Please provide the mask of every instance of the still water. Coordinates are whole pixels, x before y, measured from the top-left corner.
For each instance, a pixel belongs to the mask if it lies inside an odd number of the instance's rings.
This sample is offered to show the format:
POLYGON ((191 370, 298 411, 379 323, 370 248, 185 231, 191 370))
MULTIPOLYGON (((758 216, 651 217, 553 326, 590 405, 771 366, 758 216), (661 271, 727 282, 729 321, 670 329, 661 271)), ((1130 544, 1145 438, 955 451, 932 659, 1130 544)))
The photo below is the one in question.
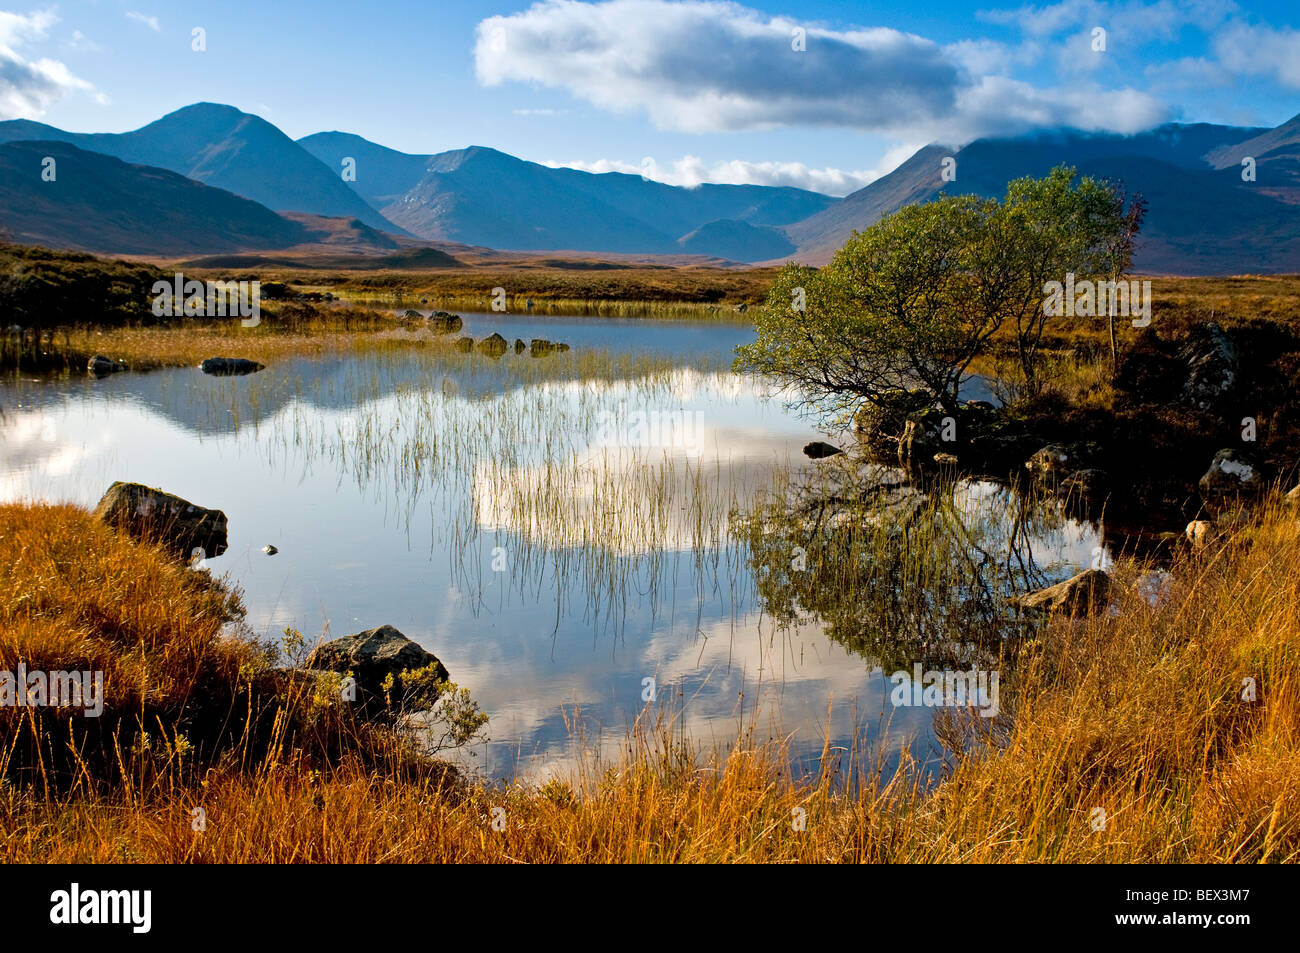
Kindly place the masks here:
MULTIPOLYGON (((206 566, 243 589, 249 629, 271 639, 288 627, 328 639, 388 623, 436 654, 490 716, 489 737, 469 762, 490 776, 545 778, 594 748, 615 749, 646 704, 648 683, 681 711, 681 728, 699 744, 725 746, 747 725, 765 736, 790 736, 796 759, 813 769, 827 733, 835 747, 863 740, 887 755, 906 742, 919 757, 936 754, 929 709, 892 707, 887 672, 827 636, 818 617, 776 626, 757 595, 745 545, 728 525, 781 475, 812 467, 800 448, 824 435, 753 380, 729 372, 732 349, 753 336, 748 326, 683 322, 469 314, 462 334, 565 341, 573 351, 540 359, 510 353, 496 362, 477 354, 449 360, 412 347, 285 361, 245 378, 214 378, 190 368, 56 382, 19 381, 0 386, 0 497, 6 500, 66 500, 92 507, 114 479, 141 482, 227 512, 230 548, 206 566)), ((1093 561, 1096 528, 1064 519, 1033 533, 1033 556, 1048 578, 1062 578, 1093 561)), ((1005 495, 987 483, 962 488, 972 505, 997 508, 1005 495)))

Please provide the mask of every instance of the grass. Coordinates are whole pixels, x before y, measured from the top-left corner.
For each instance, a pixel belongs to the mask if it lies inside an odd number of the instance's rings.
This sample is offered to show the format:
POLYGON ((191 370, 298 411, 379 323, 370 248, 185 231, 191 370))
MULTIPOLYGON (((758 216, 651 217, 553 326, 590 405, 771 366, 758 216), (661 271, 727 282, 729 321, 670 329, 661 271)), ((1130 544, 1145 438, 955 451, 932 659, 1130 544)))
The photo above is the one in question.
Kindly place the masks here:
MULTIPOLYGON (((824 759, 822 771, 796 777, 783 756, 783 741, 741 729, 729 751, 701 751, 680 735, 673 707, 646 711, 619 758, 590 760, 574 773, 539 786, 449 779, 432 764, 364 757, 360 746, 319 747, 310 732, 280 731, 258 753, 204 748, 201 757, 137 754, 124 770, 97 778, 91 760, 62 787, 34 782, 20 732, 41 730, 43 752, 65 746, 64 728, 6 712, 7 783, 0 795, 0 861, 593 862, 1294 862, 1300 854, 1300 647, 1300 541, 1294 513, 1275 501, 1252 524, 1219 547, 1179 558, 1168 597, 1153 607, 1129 586, 1134 569, 1121 569, 1117 612, 1083 620, 1055 619, 1024 646, 1013 678, 1004 679, 1002 717, 989 724, 950 709, 937 715, 950 758, 942 781, 926 787, 906 756, 897 772, 881 778, 869 750, 824 759), (194 831, 194 807, 205 809, 206 829, 194 831), (1245 679, 1254 680, 1255 701, 1241 698, 1245 679), (806 812, 806 829, 796 829, 797 808, 806 812)), ((184 581, 189 569, 169 568, 162 550, 110 535, 75 508, 9 505, 0 510, 0 617, 5 664, 38 652, 46 665, 117 664, 109 696, 130 685, 122 712, 134 712, 157 689, 161 700, 187 698, 196 713, 214 703, 235 738, 245 734, 227 700, 241 675, 227 654, 245 651, 217 637, 211 590, 184 581), (212 672, 209 693, 193 692, 196 671, 212 672), (188 622, 209 619, 199 636, 188 622)), ((162 716, 158 737, 176 738, 176 725, 162 716)))

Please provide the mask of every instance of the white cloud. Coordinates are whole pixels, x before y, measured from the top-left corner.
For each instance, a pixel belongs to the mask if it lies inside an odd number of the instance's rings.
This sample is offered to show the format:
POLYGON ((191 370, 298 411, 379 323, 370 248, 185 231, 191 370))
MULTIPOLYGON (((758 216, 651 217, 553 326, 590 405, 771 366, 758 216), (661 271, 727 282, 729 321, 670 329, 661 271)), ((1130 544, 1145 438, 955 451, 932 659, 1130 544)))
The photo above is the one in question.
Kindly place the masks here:
POLYGON ((142 24, 148 27, 155 32, 161 32, 160 22, 156 16, 148 15, 135 11, 128 11, 125 16, 129 19, 142 24))
POLYGON ((84 91, 103 104, 108 99, 97 92, 92 84, 76 76, 61 62, 47 58, 31 60, 18 51, 24 44, 44 39, 58 19, 51 11, 39 11, 25 15, 0 10, 0 119, 23 118, 38 118, 54 102, 70 91, 84 91))
POLYGON ((1214 49, 1221 62, 1230 70, 1239 74, 1268 76, 1287 87, 1300 88, 1300 31, 1288 28, 1275 29, 1270 27, 1235 23, 1220 32, 1215 38, 1214 49))
POLYGON ((693 155, 685 155, 664 165, 649 157, 637 163, 616 159, 558 161, 552 160, 542 163, 553 168, 572 168, 596 173, 617 172, 640 175, 670 185, 693 187, 703 184, 746 184, 800 188, 839 197, 859 189, 895 168, 922 146, 921 142, 897 146, 887 151, 874 169, 849 171, 830 167, 816 169, 799 162, 754 162, 736 159, 709 163, 693 155))
POLYGON ((491 17, 479 23, 475 53, 477 76, 486 86, 521 80, 564 89, 604 109, 619 112, 645 110, 659 128, 702 132, 797 125, 891 127, 903 116, 939 119, 952 112, 959 70, 937 43, 888 28, 837 33, 781 17, 770 18, 736 4, 698 0, 672 4, 657 0, 612 0, 595 4, 564 0, 545 0, 516 15, 491 17), (806 29, 806 52, 792 48, 795 28, 806 29))
MULTIPOLYGON (((1048 85, 1011 78, 1012 70, 1034 70, 1049 55, 1063 74, 1095 70, 1100 64, 1087 48, 1091 34, 1077 28, 1109 5, 1083 0, 989 16, 1000 23, 1020 17, 1029 36, 1015 45, 975 38, 944 47, 924 37, 884 28, 833 30, 759 12, 731 2, 643 0, 542 0, 521 13, 487 18, 479 24, 475 49, 477 78, 487 86, 523 81, 563 89, 613 113, 644 111, 657 127, 697 133, 814 126, 856 128, 910 141, 942 141, 956 145, 981 135, 1014 133, 1041 124, 1125 132, 1169 118, 1169 111, 1144 91, 1073 80, 1048 85), (1045 45, 1043 35, 1071 29, 1064 43, 1045 45), (806 50, 793 50, 795 29, 805 30, 806 50)), ((1110 10, 1111 22, 1127 30, 1145 26, 1163 35, 1194 16, 1164 0, 1152 5, 1132 4, 1110 10)), ((1219 0, 1203 0, 1190 6, 1209 20, 1218 15, 1219 0)), ((813 182, 812 170, 774 170, 768 174, 813 182)), ((849 180, 830 176, 834 188, 843 188, 849 180)))

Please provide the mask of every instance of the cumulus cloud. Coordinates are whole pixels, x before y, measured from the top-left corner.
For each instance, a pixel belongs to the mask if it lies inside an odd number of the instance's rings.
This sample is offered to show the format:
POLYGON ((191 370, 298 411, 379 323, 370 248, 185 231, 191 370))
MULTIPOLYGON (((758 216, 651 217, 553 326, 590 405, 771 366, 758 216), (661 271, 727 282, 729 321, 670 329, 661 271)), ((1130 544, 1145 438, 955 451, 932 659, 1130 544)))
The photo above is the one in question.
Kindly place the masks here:
POLYGON ((659 128, 702 132, 798 125, 882 128, 895 126, 901 117, 940 119, 953 110, 959 70, 937 43, 888 28, 838 32, 802 25, 782 17, 770 18, 730 2, 667 3, 662 0, 612 0, 595 4, 564 0, 546 0, 516 15, 490 17, 479 24, 475 49, 476 75, 486 86, 521 80, 564 89, 602 108, 618 112, 644 109, 659 128), (805 52, 797 51, 797 30, 804 30, 805 52))
POLYGON ((136 11, 128 11, 125 16, 131 20, 143 24, 155 32, 161 32, 160 22, 156 16, 148 15, 136 11))
POLYGON ((1300 89, 1300 32, 1289 28, 1275 29, 1270 27, 1235 23, 1217 35, 1214 46, 1218 58, 1225 67, 1239 74, 1268 76, 1287 87, 1300 89))
MULTIPOLYGON (((487 18, 478 25, 475 50, 476 75, 484 85, 525 82, 563 89, 608 111, 644 111, 658 128, 696 132, 823 126, 855 128, 907 140, 959 142, 984 134, 1011 133, 1037 124, 1070 125, 1089 130, 1129 131, 1167 118, 1167 110, 1149 95, 1129 87, 1113 89, 1094 82, 1042 87, 1007 77, 1008 69, 1041 62, 1044 46, 1034 35, 1014 46, 986 40, 966 40, 946 47, 923 37, 886 28, 835 30, 760 13, 735 3, 704 0, 669 3, 659 0, 544 0, 519 13, 487 18)), ((1087 0, 1023 14, 1032 34, 1070 27, 1099 5, 1087 0)), ((1173 22, 1161 3, 1160 16, 1126 13, 1126 22, 1173 22)))
POLYGON ((47 58, 29 59, 19 51, 24 44, 45 38, 49 30, 59 19, 50 11, 40 11, 25 15, 0 10, 0 119, 23 118, 36 118, 44 114, 47 107, 67 93, 74 90, 89 93, 102 103, 107 99, 97 92, 92 84, 76 76, 61 62, 47 58))

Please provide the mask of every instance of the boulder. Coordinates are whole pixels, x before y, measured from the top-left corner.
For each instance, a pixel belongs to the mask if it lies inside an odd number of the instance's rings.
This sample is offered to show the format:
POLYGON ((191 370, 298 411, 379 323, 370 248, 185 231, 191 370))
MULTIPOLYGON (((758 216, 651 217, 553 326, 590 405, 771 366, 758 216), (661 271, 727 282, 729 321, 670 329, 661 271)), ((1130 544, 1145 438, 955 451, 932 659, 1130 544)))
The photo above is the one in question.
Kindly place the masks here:
POLYGON ((457 350, 463 353, 469 353, 473 350, 474 344, 473 338, 468 336, 462 336, 454 342, 457 350))
POLYGON ((1098 503, 1105 499, 1109 478, 1105 470, 1094 468, 1085 468, 1070 473, 1060 483, 1060 492, 1069 498, 1088 505, 1098 503))
POLYGON ((488 356, 494 359, 498 359, 508 351, 509 345, 505 338, 498 333, 494 333, 480 341, 477 345, 478 350, 488 356))
POLYGON ((87 363, 87 372, 94 377, 103 377, 126 369, 126 365, 120 361, 116 361, 106 356, 97 354, 91 357, 87 363))
POLYGON ((1188 523, 1184 531, 1184 537, 1195 550, 1201 548, 1213 540, 1215 533, 1213 524, 1206 520, 1195 520, 1188 523))
POLYGON ((841 449, 825 442, 819 441, 813 441, 804 446, 803 451, 805 455, 812 459, 822 459, 844 453, 841 449))
POLYGON ((316 648, 307 659, 306 668, 343 674, 351 672, 356 681, 357 695, 356 702, 364 709, 383 709, 389 699, 394 706, 408 710, 428 709, 437 701, 438 692, 429 685, 404 685, 400 676, 404 672, 416 671, 432 666, 438 680, 449 680, 449 673, 439 659, 390 625, 381 626, 324 643, 316 648), (383 684, 390 674, 394 682, 392 690, 386 700, 383 684))
POLYGON ((1226 448, 1218 451, 1205 474, 1201 477, 1198 485, 1203 497, 1214 500, 1241 494, 1257 492, 1261 488, 1263 481, 1258 468, 1248 454, 1234 448, 1226 448))
POLYGON ((251 374, 264 369, 265 365, 248 359, 240 358, 212 357, 202 361, 199 366, 203 373, 222 376, 251 374))
POLYGON ((160 541, 174 548, 182 555, 189 556, 196 549, 202 549, 204 557, 220 556, 227 548, 227 518, 223 511, 199 506, 172 494, 140 484, 117 481, 112 484, 97 505, 93 515, 104 523, 127 532, 136 538, 160 541))
POLYGON ((555 344, 545 339, 531 339, 529 347, 529 353, 531 357, 538 358, 553 353, 556 349, 555 344))
POLYGON ((521 339, 516 339, 513 348, 516 355, 522 354, 526 350, 528 349, 528 345, 521 339))
POLYGON ((455 333, 461 330, 463 323, 462 318, 458 315, 439 310, 433 312, 428 319, 429 327, 434 334, 442 335, 455 333))
POLYGON ((1177 354, 1188 370, 1182 391, 1183 400, 1198 409, 1211 411, 1219 409, 1232 398, 1239 380, 1238 352, 1230 337, 1217 323, 1209 322, 1192 328, 1177 354))
POLYGON ((1050 444, 1035 452, 1025 463, 1025 467, 1036 482, 1043 485, 1054 487, 1079 468, 1075 448, 1057 444, 1050 444))
POLYGON ((1023 610, 1053 613, 1062 612, 1070 616, 1090 614, 1106 607, 1108 600, 1110 577, 1106 572, 1096 569, 1088 569, 1060 583, 1022 596, 1014 601, 1023 610))

